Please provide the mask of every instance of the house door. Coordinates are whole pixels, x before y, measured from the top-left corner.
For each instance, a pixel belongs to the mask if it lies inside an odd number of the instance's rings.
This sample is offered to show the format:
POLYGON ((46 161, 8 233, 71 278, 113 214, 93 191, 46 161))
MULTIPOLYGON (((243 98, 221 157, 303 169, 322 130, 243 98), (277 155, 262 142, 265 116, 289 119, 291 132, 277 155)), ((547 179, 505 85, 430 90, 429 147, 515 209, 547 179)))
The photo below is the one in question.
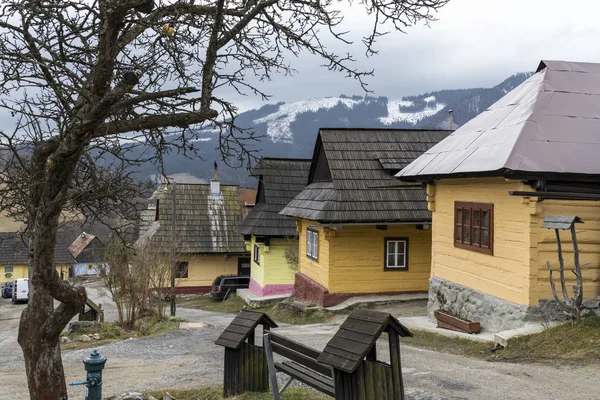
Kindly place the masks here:
POLYGON ((250 276, 250 258, 248 257, 239 257, 238 260, 238 275, 241 276, 250 276))

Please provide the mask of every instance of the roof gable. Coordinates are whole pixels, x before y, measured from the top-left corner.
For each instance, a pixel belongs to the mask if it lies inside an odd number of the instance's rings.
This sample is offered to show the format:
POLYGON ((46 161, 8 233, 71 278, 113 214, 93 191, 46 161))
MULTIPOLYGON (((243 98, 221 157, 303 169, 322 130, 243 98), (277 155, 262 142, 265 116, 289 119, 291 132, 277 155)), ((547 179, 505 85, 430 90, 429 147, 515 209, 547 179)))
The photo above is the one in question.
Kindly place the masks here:
POLYGON ((148 239, 166 243, 171 242, 173 225, 175 225, 179 242, 178 249, 179 253, 247 253, 242 237, 235 231, 242 220, 244 204, 238 197, 238 186, 228 185, 220 185, 220 196, 211 195, 209 184, 176 184, 175 217, 173 221, 172 193, 171 188, 163 183, 152 196, 160 201, 160 210, 158 214, 158 227, 144 236, 148 239))
POLYGON ((369 129, 321 129, 316 143, 311 170, 313 175, 308 186, 280 212, 285 215, 314 220, 335 222, 344 221, 427 221, 431 219, 431 215, 427 208, 424 189, 419 185, 407 184, 395 179, 394 174, 432 146, 447 136, 451 131, 432 130, 369 129), (317 180, 315 174, 319 169, 330 172, 330 179, 317 180), (327 168, 317 168, 322 154, 326 162, 327 168))
POLYGON ((215 344, 232 349, 238 349, 248 338, 254 331, 259 324, 269 328, 274 328, 278 326, 269 316, 261 312, 245 310, 240 312, 228 326, 216 341, 215 344))
POLYGON ((405 180, 426 180, 442 177, 479 175, 488 176, 501 175, 508 171, 524 176, 537 176, 549 174, 590 175, 600 175, 600 165, 596 162, 600 149, 600 64, 557 61, 542 61, 536 73, 489 108, 458 129, 450 136, 426 152, 397 175, 405 180))
POLYGON ((405 327, 394 317, 388 313, 359 309, 355 309, 348 317, 340 327, 334 336, 328 343, 323 351, 317 360, 318 362, 341 370, 350 373, 354 372, 359 366, 361 362, 374 345, 383 332, 395 331, 399 336, 404 337, 412 336, 412 333, 405 327))
POLYGON ((259 184, 256 204, 243 222, 239 225, 237 232, 246 235, 269 236, 284 236, 291 237, 297 235, 295 222, 287 217, 278 214, 280 210, 299 193, 303 190, 307 182, 311 160, 303 159, 262 158, 252 172, 259 177, 259 184))

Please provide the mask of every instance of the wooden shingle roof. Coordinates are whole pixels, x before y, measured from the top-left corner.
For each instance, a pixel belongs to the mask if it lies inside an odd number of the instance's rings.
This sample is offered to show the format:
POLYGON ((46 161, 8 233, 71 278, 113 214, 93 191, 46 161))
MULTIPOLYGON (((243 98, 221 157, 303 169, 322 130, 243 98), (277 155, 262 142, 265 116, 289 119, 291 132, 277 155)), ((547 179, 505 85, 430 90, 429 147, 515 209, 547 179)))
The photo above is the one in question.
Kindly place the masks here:
MULTIPOLYGON (((176 186, 176 206, 175 225, 178 237, 178 253, 247 253, 243 239, 236 231, 243 217, 244 204, 238 200, 238 186, 220 185, 220 196, 211 195, 209 184, 178 184, 176 186)), ((169 242, 172 235, 172 224, 173 218, 171 189, 166 184, 162 184, 153 196, 158 202, 157 210, 159 223, 157 227, 148 229, 145 236, 151 236, 151 240, 169 242)))
POLYGON ((580 217, 574 216, 560 216, 550 215, 545 217, 542 226, 543 228, 556 229, 564 229, 562 230, 570 229, 576 223, 583 223, 580 217))
POLYGON ((404 183, 394 178, 395 174, 431 147, 449 135, 452 131, 436 130, 369 129, 321 129, 318 135, 310 171, 308 186, 289 203, 280 213, 284 215, 325 222, 364 221, 412 221, 419 222, 431 220, 431 214, 427 209, 425 190, 419 185, 404 183))
POLYGON ((239 313, 220 336, 215 343, 217 345, 232 349, 238 349, 256 328, 260 324, 269 328, 274 328, 278 326, 269 316, 261 312, 244 310, 239 313))
POLYGON ((377 340, 384 331, 394 330, 400 337, 409 337, 413 334, 395 318, 391 314, 369 310, 356 309, 349 316, 336 333, 334 337, 330 340, 317 360, 318 362, 346 372, 351 373, 356 370, 369 351, 375 344, 377 340))
POLYGON ((297 237, 296 225, 294 219, 278 214, 290 201, 304 189, 307 183, 311 160, 301 159, 267 158, 262 158, 251 173, 259 178, 259 186, 255 205, 246 218, 238 227, 238 232, 244 235, 297 237))

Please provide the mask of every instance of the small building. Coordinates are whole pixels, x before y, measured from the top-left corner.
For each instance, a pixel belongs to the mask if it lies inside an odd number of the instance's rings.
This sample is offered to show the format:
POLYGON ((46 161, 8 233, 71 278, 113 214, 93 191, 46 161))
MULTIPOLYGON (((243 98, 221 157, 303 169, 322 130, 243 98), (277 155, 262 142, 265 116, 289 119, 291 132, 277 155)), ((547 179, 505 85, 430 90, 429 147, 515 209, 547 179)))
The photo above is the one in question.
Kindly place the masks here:
POLYGON ((251 253, 251 274, 250 289, 256 296, 261 296, 293 293, 294 281, 294 272, 298 265, 289 265, 286 253, 297 251, 298 245, 298 234, 295 221, 288 217, 279 214, 283 207, 306 187, 311 160, 275 158, 262 158, 252 171, 253 175, 259 178, 255 204, 248 215, 236 230, 244 236, 247 248, 251 253))
MULTIPOLYGON (((432 264, 429 309, 445 308, 462 317, 481 322, 482 327, 489 329, 511 329, 520 325, 552 299, 546 260, 557 269, 558 261, 555 231, 541 228, 544 218, 549 215, 579 216, 585 223, 578 226, 581 264, 587 264, 583 273, 585 298, 596 298, 600 293, 600 138, 600 64, 556 61, 542 61, 535 74, 496 103, 403 169, 397 176, 404 181, 427 183, 429 207, 433 215, 432 264)), ((573 268, 571 238, 567 232, 561 234, 566 267, 573 268)), ((569 271, 567 285, 576 280, 569 271)))
MULTIPOLYGON (((7 282, 16 279, 25 278, 29 278, 28 263, 28 235, 19 232, 0 232, 0 282, 7 282)), ((57 272, 62 279, 68 279, 71 266, 75 260, 66 248, 66 241, 71 233, 60 230, 57 233, 57 240, 55 248, 55 263, 57 272)))
POLYGON ((106 263, 104 255, 105 245, 95 236, 91 234, 82 232, 71 244, 68 248, 68 250, 75 260, 75 263, 71 266, 70 276, 78 276, 99 275, 101 270, 106 263))
POLYGON ((447 136, 451 132, 434 130, 364 129, 319 129, 306 187, 281 211, 282 215, 293 217, 296 221, 299 234, 299 271, 295 277, 295 296, 301 300, 326 306, 338 303, 349 296, 378 293, 427 292, 431 258, 431 214, 428 210, 424 187, 419 184, 406 184, 395 179, 394 175, 421 154, 447 136))
MULTIPOLYGON (((240 196, 238 185, 221 185, 215 169, 215 175, 209 184, 173 183, 162 183, 151 198, 156 203, 148 210, 154 210, 154 221, 145 231, 138 240, 138 244, 145 240, 151 240, 155 247, 170 251, 175 248, 177 262, 176 273, 178 293, 208 293, 215 278, 220 275, 250 275, 250 258, 242 236, 235 231, 243 218, 246 206, 245 201, 240 196)), ((243 196, 247 196, 246 189, 243 196)))

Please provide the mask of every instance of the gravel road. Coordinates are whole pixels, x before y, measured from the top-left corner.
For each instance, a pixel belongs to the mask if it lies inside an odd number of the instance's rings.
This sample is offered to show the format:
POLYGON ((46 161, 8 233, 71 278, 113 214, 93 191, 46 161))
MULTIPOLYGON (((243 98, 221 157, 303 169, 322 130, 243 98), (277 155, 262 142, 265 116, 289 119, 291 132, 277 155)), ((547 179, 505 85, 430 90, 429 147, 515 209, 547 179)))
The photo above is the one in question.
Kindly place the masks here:
MULTIPOLYGON (((479 361, 463 357, 403 346, 402 351, 404 377, 407 390, 407 399, 417 400, 450 399, 476 399, 495 400, 516 399, 531 400, 554 399, 600 399, 600 370, 596 367, 559 367, 479 361)), ((180 308, 177 315, 205 324, 202 329, 182 330, 162 337, 131 339, 103 346, 99 349, 108 359, 104 377, 104 395, 108 396, 125 392, 221 383, 223 350, 213 344, 220 333, 233 317, 233 315, 180 308)), ((16 332, 19 314, 25 305, 14 305, 3 299, 0 306, 0 399, 28 399, 22 354, 16 342, 16 332)), ((321 350, 337 329, 338 324, 319 324, 307 326, 282 326, 276 331, 313 347, 321 350)), ((68 381, 82 380, 85 376, 82 361, 90 350, 63 351, 63 360, 68 381)), ((73 386, 69 391, 72 399, 84 398, 84 388, 73 386)), ((388 355, 381 351, 379 356, 385 359, 388 355)))

